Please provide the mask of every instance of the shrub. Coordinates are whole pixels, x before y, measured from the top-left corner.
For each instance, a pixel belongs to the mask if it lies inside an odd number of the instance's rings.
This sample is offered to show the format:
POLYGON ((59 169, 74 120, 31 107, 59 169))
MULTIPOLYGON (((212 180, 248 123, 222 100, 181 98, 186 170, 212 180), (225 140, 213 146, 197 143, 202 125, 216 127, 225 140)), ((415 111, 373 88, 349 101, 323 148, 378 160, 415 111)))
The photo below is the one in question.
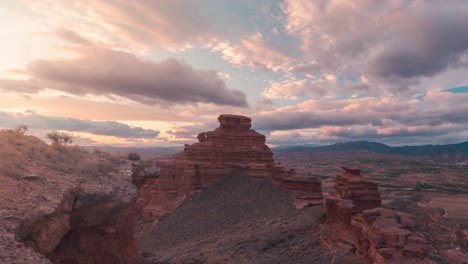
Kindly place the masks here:
POLYGON ((28 130, 28 126, 24 125, 20 125, 14 129, 14 132, 20 134, 24 135, 27 130, 28 130))
POLYGON ((140 155, 137 153, 131 152, 133 153, 129 153, 127 156, 128 160, 136 161, 141 159, 140 155))
POLYGON ((73 134, 61 132, 53 131, 49 133, 46 136, 51 142, 53 145, 57 145, 64 146, 71 144, 73 141, 72 136, 73 138, 73 134))

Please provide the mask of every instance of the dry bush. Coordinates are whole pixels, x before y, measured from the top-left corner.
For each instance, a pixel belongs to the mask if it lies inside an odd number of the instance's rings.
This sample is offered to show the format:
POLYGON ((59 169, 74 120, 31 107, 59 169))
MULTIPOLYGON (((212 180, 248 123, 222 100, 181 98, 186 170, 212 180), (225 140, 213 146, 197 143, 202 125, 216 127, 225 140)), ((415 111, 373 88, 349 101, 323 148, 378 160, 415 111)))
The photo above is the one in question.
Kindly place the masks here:
POLYGON ((73 141, 73 135, 70 133, 60 132, 56 131, 52 131, 45 136, 51 141, 52 145, 57 146, 64 146, 71 145, 71 144, 73 141))

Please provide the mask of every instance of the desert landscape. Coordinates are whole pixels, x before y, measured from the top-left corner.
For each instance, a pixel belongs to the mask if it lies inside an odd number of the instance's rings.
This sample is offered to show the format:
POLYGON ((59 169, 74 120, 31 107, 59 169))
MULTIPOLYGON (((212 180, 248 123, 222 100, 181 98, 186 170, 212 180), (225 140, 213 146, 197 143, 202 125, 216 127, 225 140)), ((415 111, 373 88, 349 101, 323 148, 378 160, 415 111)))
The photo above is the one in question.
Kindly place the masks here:
POLYGON ((0 220, 3 237, 0 252, 0 260, 7 263, 380 263, 465 263, 468 249, 467 204, 461 203, 468 198, 464 167, 434 161, 434 157, 385 154, 364 150, 327 150, 284 148, 274 154, 266 144, 265 136, 252 129, 250 117, 235 115, 219 115, 219 128, 198 134, 198 143, 185 146, 184 151, 153 159, 140 160, 137 152, 125 156, 111 154, 97 150, 90 152, 78 146, 71 146, 69 135, 55 132, 49 134, 50 145, 33 136, 28 136, 26 126, 1 130, 2 161, 0 169, 4 184, 1 190, 2 216, 0 220), (26 161, 22 167, 14 163, 19 159, 26 161))
POLYGON ((0 264, 361 264, 468 264, 468 0, 412 0, 387 1, 371 0, 40 0, 0 0, 0 264))

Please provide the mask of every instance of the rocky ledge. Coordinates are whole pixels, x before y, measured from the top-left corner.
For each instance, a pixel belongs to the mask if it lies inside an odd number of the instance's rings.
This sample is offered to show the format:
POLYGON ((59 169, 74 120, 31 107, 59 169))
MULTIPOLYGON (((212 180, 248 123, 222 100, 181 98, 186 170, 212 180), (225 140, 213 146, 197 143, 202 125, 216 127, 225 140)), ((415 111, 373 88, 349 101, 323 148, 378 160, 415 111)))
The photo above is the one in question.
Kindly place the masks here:
POLYGON ((356 254, 369 258, 374 264, 399 263, 417 264, 434 263, 426 258, 431 250, 431 247, 422 233, 415 232, 411 230, 416 224, 412 216, 406 213, 382 208, 374 208, 376 209, 366 210, 361 214, 354 216, 351 223, 358 237, 356 245, 356 254))
POLYGON ((333 230, 341 235, 326 235, 324 240, 331 240, 333 244, 339 243, 346 244, 356 251, 357 255, 369 259, 375 264, 408 263, 434 263, 427 258, 431 248, 424 235, 412 230, 415 226, 415 222, 412 216, 406 213, 387 209, 381 207, 381 197, 377 184, 363 177, 360 169, 355 168, 343 167, 344 173, 337 176, 334 188, 325 199, 325 204, 327 212, 327 222, 322 226, 322 230, 333 230))
POLYGON ((146 263, 139 255, 133 235, 133 222, 132 207, 137 197, 137 190, 131 180, 130 166, 122 163, 119 170, 104 176, 91 175, 83 176, 57 172, 52 170, 45 175, 27 175, 23 177, 13 177, 0 174, 1 187, 0 196, 0 263, 128 263, 146 263))

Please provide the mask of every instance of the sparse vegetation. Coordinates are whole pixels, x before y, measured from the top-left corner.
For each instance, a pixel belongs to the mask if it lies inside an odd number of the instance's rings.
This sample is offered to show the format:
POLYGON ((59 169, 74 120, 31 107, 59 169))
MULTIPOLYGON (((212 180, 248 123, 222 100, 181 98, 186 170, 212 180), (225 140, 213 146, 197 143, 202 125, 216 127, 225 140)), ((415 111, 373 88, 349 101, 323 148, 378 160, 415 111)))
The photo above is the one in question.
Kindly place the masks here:
POLYGON ((41 175, 55 172, 65 174, 75 174, 99 176, 106 175, 118 168, 114 165, 123 161, 119 158, 106 152, 90 153, 82 148, 77 146, 71 146, 72 140, 72 134, 62 133, 54 131, 47 134, 47 138, 52 141, 52 145, 48 145, 43 141, 36 137, 32 136, 26 134, 27 126, 23 125, 13 129, 4 129, 0 130, 0 173, 15 178, 20 179, 26 175, 41 175))
POLYGON ((69 133, 54 131, 51 132, 46 135, 46 136, 51 142, 54 145, 66 146, 71 144, 73 141, 73 135, 69 133))

